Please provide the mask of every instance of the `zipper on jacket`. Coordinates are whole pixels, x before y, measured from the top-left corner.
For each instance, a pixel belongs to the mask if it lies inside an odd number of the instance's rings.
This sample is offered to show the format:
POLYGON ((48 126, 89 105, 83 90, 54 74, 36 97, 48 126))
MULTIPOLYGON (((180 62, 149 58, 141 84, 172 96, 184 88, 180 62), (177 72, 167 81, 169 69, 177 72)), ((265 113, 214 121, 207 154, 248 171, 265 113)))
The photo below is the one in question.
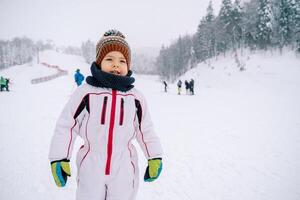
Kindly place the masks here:
POLYGON ((112 153, 113 137, 113 132, 115 120, 116 102, 116 90, 112 90, 112 96, 111 111, 110 116, 109 133, 108 137, 107 152, 107 158, 105 171, 105 175, 109 175, 110 173, 110 169, 112 153))
POLYGON ((106 95, 104 98, 102 109, 101 120, 101 124, 105 124, 106 110, 107 105, 107 101, 108 97, 106 95))
POLYGON ((120 126, 123 125, 124 110, 124 100, 125 99, 121 98, 120 110, 120 114, 119 123, 120 126))

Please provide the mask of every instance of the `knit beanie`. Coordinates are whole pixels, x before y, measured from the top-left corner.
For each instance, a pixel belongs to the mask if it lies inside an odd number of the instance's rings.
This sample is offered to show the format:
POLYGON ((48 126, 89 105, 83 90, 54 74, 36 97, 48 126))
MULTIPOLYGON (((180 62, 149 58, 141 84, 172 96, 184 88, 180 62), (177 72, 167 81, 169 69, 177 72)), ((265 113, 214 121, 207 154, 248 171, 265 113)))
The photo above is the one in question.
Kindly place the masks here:
POLYGON ((128 43, 126 42, 125 37, 120 31, 113 29, 106 32, 105 32, 101 39, 98 42, 96 46, 96 62, 98 66, 101 66, 101 62, 106 55, 107 54, 112 51, 117 51, 121 52, 124 56, 126 60, 128 68, 129 71, 130 69, 131 55, 131 51, 128 43))

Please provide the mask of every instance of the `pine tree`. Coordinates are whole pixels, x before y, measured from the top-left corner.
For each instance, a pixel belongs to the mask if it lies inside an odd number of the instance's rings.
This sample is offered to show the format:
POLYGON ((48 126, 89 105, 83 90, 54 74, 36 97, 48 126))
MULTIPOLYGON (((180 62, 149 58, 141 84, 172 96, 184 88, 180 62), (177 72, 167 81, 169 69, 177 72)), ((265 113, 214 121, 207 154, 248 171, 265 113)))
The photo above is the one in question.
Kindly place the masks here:
POLYGON ((250 2, 246 2, 244 5, 244 11, 242 19, 243 32, 243 42, 246 47, 250 48, 250 50, 255 50, 256 44, 256 37, 257 27, 258 15, 257 11, 258 5, 258 0, 251 0, 250 2))
POLYGON ((206 11, 207 11, 207 13, 205 17, 206 22, 213 22, 213 21, 215 18, 213 9, 212 0, 210 0, 209 3, 209 4, 206 11))
POLYGON ((271 41, 272 28, 271 19, 272 21, 272 16, 270 0, 259 0, 258 15, 257 28, 256 39, 260 48, 265 49, 270 45, 271 41))
POLYGON ((293 3, 294 19, 294 42, 296 47, 296 51, 300 53, 300 0, 296 0, 292 1, 293 3))
POLYGON ((210 0, 207 10, 207 14, 201 20, 196 33, 195 35, 193 49, 194 49, 197 60, 202 61, 203 61, 216 55, 216 49, 215 28, 215 17, 213 11, 212 3, 210 0))
POLYGON ((231 17, 231 21, 232 33, 233 48, 236 49, 236 45, 239 49, 240 45, 240 42, 242 38, 243 33, 242 26, 242 17, 243 13, 242 8, 240 4, 240 0, 235 0, 233 7, 231 17))
POLYGON ((225 54, 226 51, 230 49, 230 45, 232 42, 232 29, 231 25, 232 17, 232 5, 231 0, 222 0, 221 8, 219 14, 217 18, 216 27, 217 30, 216 35, 217 42, 216 47, 217 45, 217 50, 219 53, 222 52, 225 54))
POLYGON ((87 41, 82 43, 81 47, 82 55, 87 63, 91 64, 95 58, 96 54, 95 45, 92 41, 88 40, 87 41))
POLYGON ((232 16, 231 17, 232 13, 232 10, 233 8, 231 0, 222 0, 222 3, 219 15, 220 20, 225 27, 226 28, 229 24, 231 20, 232 16))
POLYGON ((274 34, 272 40, 273 44, 277 46, 281 49, 285 46, 292 44, 294 40, 295 27, 295 23, 296 13, 294 0, 275 0, 273 8, 273 12, 275 17, 274 32, 274 34))

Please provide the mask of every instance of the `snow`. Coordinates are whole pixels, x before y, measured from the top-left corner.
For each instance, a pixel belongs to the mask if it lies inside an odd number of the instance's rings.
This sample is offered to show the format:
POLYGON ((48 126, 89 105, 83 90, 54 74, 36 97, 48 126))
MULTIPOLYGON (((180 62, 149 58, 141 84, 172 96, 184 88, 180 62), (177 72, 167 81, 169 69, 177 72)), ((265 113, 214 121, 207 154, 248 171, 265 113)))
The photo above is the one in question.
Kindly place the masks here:
MULTIPOLYGON (((163 170, 160 178, 152 183, 143 183, 142 178, 146 163, 141 152, 139 157, 141 177, 138 200, 159 200, 164 199, 181 200, 196 199, 249 200, 257 199, 266 200, 300 200, 300 95, 299 91, 300 81, 300 59, 288 50, 282 56, 275 52, 269 53, 246 54, 240 58, 245 65, 246 71, 240 72, 231 56, 223 57, 210 61, 210 65, 200 64, 182 76, 181 80, 193 78, 195 82, 195 95, 177 95, 175 84, 170 84, 168 93, 163 93, 163 84, 156 76, 136 75, 136 87, 143 91, 148 101, 152 118, 163 145, 165 155, 163 159, 163 170)), ((89 67, 81 57, 66 55, 53 51, 41 52, 40 60, 69 71, 68 76, 63 76, 48 82, 32 85, 29 80, 43 76, 54 74, 56 71, 34 63, 16 66, 0 71, 1 75, 12 79, 11 92, 1 92, 0 148, 1 163, 0 168, 0 199, 17 200, 21 199, 68 200, 75 199, 76 181, 75 159, 71 160, 72 175, 65 188, 57 188, 51 175, 49 162, 47 157, 51 138, 57 118, 75 87, 73 76, 75 69, 80 68, 84 75, 89 75, 89 67)), ((78 149, 81 141, 79 139, 74 150, 78 149)))

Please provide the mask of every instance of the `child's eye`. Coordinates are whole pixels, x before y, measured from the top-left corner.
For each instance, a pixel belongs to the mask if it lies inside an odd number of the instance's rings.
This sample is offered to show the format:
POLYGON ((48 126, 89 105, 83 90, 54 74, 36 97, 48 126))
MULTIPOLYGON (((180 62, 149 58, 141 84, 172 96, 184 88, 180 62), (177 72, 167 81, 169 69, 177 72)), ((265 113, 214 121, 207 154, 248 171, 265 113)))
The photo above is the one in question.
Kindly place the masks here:
POLYGON ((119 61, 122 63, 126 63, 126 61, 124 60, 119 61))
POLYGON ((112 61, 112 59, 110 58, 106 58, 107 61, 112 61))

